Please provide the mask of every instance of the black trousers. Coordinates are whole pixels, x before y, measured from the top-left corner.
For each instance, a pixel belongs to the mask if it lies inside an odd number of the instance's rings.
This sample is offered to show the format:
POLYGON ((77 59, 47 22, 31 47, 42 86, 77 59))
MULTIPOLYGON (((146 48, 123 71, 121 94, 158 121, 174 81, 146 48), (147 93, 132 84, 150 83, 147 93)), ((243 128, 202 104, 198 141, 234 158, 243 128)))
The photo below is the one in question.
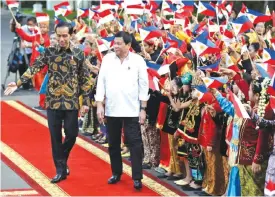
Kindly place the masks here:
POLYGON ((53 158, 56 169, 57 174, 64 174, 66 173, 67 161, 69 157, 70 152, 74 145, 77 137, 79 128, 78 127, 78 110, 54 110, 49 109, 47 110, 48 124, 49 128, 51 137, 52 151, 53 158), (62 141, 62 124, 64 120, 64 126, 65 138, 63 142, 62 141))
POLYGON ((123 118, 119 117, 107 117, 107 128, 109 148, 109 154, 110 156, 112 173, 115 175, 121 175, 123 171, 122 170, 121 144, 121 132, 124 127, 124 133, 127 140, 128 145, 130 152, 130 156, 132 167, 132 180, 140 180, 143 178, 142 171, 143 147, 139 119, 138 117, 127 117, 123 118))

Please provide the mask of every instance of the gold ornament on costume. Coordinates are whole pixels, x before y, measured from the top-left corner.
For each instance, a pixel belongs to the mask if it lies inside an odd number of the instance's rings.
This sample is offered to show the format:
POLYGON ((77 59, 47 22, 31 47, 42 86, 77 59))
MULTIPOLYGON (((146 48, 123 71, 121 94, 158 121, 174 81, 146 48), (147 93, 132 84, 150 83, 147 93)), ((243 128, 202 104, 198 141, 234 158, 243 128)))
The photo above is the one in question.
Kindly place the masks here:
POLYGON ((53 70, 57 71, 58 69, 58 65, 55 63, 53 63, 53 67, 52 65, 53 70))
POLYGON ((190 105, 188 113, 187 113, 185 118, 181 123, 183 126, 184 124, 184 133, 186 130, 190 132, 194 132, 194 128, 196 123, 195 118, 197 116, 200 114, 200 109, 199 102, 197 101, 193 101, 190 105))

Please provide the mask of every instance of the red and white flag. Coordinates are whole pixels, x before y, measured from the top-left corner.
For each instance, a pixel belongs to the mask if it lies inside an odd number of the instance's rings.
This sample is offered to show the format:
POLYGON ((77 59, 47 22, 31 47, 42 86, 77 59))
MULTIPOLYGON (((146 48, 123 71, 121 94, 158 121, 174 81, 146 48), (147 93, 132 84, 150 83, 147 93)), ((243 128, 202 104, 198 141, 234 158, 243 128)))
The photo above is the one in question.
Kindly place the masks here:
POLYGON ((115 0, 106 0, 108 1, 104 0, 99 0, 101 1, 100 4, 100 10, 102 11, 106 10, 113 9, 117 10, 119 7, 119 6, 116 2, 115 0))
POLYGON ((144 6, 140 4, 136 5, 127 5, 126 8, 126 12, 125 10, 126 14, 128 14, 143 15, 144 13, 144 6))
POLYGON ((8 9, 14 8, 18 8, 19 6, 19 1, 15 0, 6 0, 7 6, 10 8, 8 9))
POLYGON ((167 20, 163 18, 162 21, 164 29, 170 29, 172 25, 173 26, 174 25, 174 21, 172 20, 167 20))
POLYGON ((157 90, 159 91, 160 89, 158 83, 159 85, 159 79, 160 77, 157 71, 153 69, 149 68, 147 68, 148 77, 149 83, 149 88, 153 90, 153 91, 157 90))
POLYGON ((106 10, 102 12, 98 12, 97 15, 100 19, 99 20, 99 24, 103 24, 111 21, 115 19, 114 15, 113 14, 110 10, 106 10))
POLYGON ((45 22, 49 22, 50 18, 49 20, 49 15, 46 13, 36 13, 36 17, 37 23, 45 22))

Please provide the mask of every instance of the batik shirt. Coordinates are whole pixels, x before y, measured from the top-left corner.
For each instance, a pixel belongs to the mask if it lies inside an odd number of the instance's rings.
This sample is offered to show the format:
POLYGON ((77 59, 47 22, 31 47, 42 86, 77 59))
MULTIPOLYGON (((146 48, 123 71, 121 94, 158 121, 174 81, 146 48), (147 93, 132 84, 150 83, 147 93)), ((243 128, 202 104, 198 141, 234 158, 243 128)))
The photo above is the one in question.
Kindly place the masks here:
POLYGON ((71 110, 75 110, 79 109, 79 96, 82 95, 83 97, 83 105, 91 106, 90 105, 89 93, 91 86, 89 79, 90 74, 88 68, 84 63, 84 54, 81 49, 70 46, 69 48, 65 49, 58 47, 52 47, 46 48, 44 53, 43 53, 35 60, 33 64, 21 77, 17 83, 18 88, 22 83, 25 83, 37 73, 45 67, 45 65, 48 65, 48 71, 49 79, 46 94, 46 109, 71 110))

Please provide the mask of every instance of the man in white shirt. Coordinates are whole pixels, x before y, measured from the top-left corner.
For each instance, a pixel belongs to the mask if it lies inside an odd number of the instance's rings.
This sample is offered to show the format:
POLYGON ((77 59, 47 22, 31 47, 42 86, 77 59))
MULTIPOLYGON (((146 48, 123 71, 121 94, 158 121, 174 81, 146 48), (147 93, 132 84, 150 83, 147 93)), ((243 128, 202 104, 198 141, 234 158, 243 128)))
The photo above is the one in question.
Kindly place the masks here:
POLYGON ((129 33, 120 31, 115 35, 114 46, 114 52, 108 54, 103 58, 97 84, 96 94, 97 108, 97 114, 99 122, 103 123, 104 116, 106 116, 110 159, 111 160, 112 176, 108 181, 109 184, 114 184, 119 181, 122 174, 121 140, 121 131, 123 127, 124 129, 125 136, 129 145, 132 168, 132 178, 134 181, 134 188, 141 189, 142 185, 141 181, 142 177, 142 170, 143 148, 140 128, 140 124, 144 124, 146 117, 146 112, 145 112, 147 104, 149 87, 147 68, 145 61, 140 55, 130 52, 131 43, 132 39, 129 33), (105 108, 104 110, 103 102, 105 102, 105 108))

